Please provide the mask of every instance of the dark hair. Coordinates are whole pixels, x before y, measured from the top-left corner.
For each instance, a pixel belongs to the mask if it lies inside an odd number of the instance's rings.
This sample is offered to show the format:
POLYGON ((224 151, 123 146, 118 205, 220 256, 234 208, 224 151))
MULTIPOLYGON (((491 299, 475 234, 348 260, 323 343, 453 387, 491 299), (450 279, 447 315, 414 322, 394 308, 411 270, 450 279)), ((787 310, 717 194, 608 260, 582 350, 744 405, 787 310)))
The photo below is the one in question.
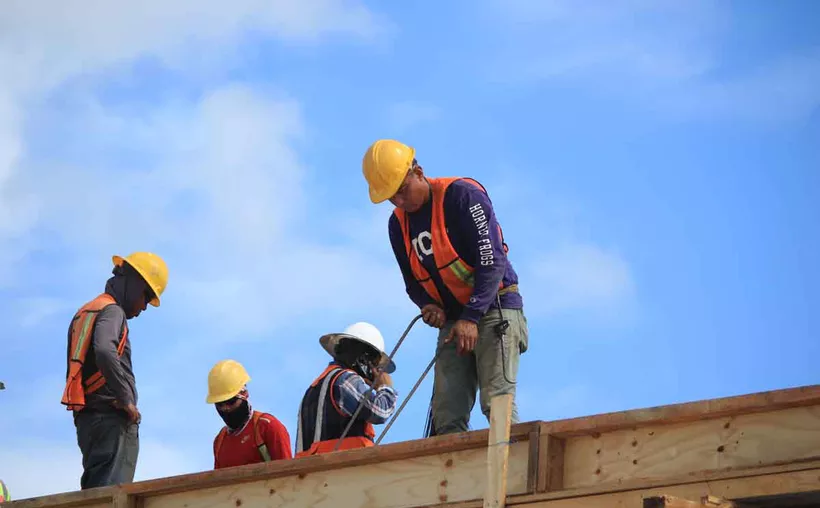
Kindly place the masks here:
POLYGON ((377 365, 381 357, 381 353, 373 347, 358 340, 343 337, 335 347, 336 359, 337 362, 355 371, 363 377, 372 380, 373 377, 372 366, 377 365))
POLYGON ((375 348, 358 340, 342 337, 336 346, 335 350, 337 359, 346 363, 351 364, 360 359, 365 359, 373 363, 377 363, 381 355, 375 348))

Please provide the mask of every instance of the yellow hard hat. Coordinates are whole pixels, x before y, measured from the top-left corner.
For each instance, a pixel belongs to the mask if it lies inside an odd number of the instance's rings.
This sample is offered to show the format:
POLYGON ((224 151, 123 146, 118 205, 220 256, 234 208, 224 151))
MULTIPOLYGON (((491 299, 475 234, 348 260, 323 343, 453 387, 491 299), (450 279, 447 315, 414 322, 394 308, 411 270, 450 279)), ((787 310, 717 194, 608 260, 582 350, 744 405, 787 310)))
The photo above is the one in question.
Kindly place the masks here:
POLYGON ((206 403, 212 404, 224 401, 236 396, 251 379, 244 367, 237 361, 228 359, 218 362, 210 371, 208 377, 208 394, 206 398, 206 403))
POLYGON ((415 149, 396 140, 382 139, 373 143, 365 153, 362 163, 362 172, 369 185, 369 193, 372 203, 380 203, 390 198, 397 192, 408 172, 415 157, 415 149))
POLYGON ((136 252, 124 257, 115 255, 111 258, 116 266, 121 266, 124 261, 133 267, 143 278, 151 288, 155 296, 149 303, 156 307, 160 307, 160 296, 164 291, 166 287, 168 278, 168 269, 166 264, 163 259, 154 253, 146 252, 136 252))

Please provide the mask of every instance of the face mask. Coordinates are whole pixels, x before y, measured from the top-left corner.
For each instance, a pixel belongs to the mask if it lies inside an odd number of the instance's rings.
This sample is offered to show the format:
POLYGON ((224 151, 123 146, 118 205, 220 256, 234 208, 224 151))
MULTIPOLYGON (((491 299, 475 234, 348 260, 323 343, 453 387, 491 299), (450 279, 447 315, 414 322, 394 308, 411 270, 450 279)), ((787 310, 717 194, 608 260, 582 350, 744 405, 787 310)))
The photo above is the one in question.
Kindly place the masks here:
POLYGON ((246 424, 250 416, 250 408, 248 400, 243 399, 238 407, 229 412, 224 412, 217 409, 219 414, 229 429, 234 430, 239 429, 246 424))

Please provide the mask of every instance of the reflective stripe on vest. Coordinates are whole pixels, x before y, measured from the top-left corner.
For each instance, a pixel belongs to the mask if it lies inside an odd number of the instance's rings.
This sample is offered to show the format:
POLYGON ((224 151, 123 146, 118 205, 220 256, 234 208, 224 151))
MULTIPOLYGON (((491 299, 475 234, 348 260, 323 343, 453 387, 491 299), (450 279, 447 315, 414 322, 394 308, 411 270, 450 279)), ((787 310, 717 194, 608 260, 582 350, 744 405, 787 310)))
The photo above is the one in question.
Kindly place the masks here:
MULTIPOLYGON (((116 305, 115 299, 107 293, 103 293, 81 307, 73 317, 70 327, 70 335, 67 353, 67 367, 66 383, 61 403, 66 405, 67 410, 78 411, 84 409, 86 402, 85 396, 95 392, 105 385, 106 381, 102 373, 98 370, 83 378, 84 368, 87 356, 93 342, 93 335, 97 318, 100 311, 111 305, 116 305)), ((122 356, 127 343, 128 329, 127 322, 123 320, 117 351, 118 356, 122 356)))
MULTIPOLYGON (((342 416, 341 409, 333 396, 332 385, 338 377, 348 369, 343 369, 337 366, 330 365, 312 382, 311 387, 315 387, 321 379, 322 383, 317 401, 317 409, 312 442, 311 446, 306 450, 304 444, 301 410, 302 406, 300 405, 297 417, 296 454, 300 456, 307 454, 331 452, 339 438, 328 438, 323 435, 325 420, 325 409, 328 396, 335 410, 342 416)), ((346 436, 339 450, 368 446, 372 446, 372 442, 375 437, 375 430, 370 422, 364 422, 364 436, 346 436)))
MULTIPOLYGON (((431 230, 432 256, 439 275, 446 288, 458 302, 464 305, 468 303, 473 292, 474 280, 474 268, 461 258, 450 241, 448 234, 444 209, 444 199, 446 191, 450 184, 458 180, 462 180, 475 186, 487 194, 486 189, 478 182, 471 178, 449 177, 451 178, 427 178, 431 188, 431 230)), ((400 225, 407 255, 413 276, 431 298, 443 306, 444 302, 435 283, 413 248, 409 228, 409 220, 405 211, 395 207, 394 212, 400 225)), ((509 250, 503 239, 503 235, 500 225, 498 227, 505 253, 509 250)), ((498 287, 503 290, 503 281, 498 287)))
MULTIPOLYGON (((313 443, 321 441, 322 428, 324 421, 324 413, 325 403, 327 395, 327 391, 334 373, 341 371, 341 368, 329 366, 314 382, 313 385, 323 376, 324 377, 319 394, 317 412, 314 430, 313 443)), ((301 404, 297 416, 297 428, 296 453, 304 451, 303 440, 303 434, 301 412, 301 404)))
MULTIPOLYGON (((250 424, 253 426, 253 432, 255 445, 261 456, 264 462, 269 462, 272 460, 271 456, 262 436, 258 423, 262 413, 258 411, 253 411, 250 424)), ((220 430, 214 445, 214 455, 217 460, 225 437, 228 431, 226 426, 220 430)))

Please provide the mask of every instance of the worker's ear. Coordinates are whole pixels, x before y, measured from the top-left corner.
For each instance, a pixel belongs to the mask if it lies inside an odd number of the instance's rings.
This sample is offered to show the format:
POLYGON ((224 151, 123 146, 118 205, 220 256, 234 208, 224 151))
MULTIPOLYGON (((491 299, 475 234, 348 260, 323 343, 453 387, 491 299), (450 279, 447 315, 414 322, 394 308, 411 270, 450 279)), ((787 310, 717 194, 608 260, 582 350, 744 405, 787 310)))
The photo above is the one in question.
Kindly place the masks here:
POLYGON ((418 165, 418 163, 414 160, 413 162, 412 171, 415 176, 419 178, 423 178, 424 175, 422 166, 418 165))

